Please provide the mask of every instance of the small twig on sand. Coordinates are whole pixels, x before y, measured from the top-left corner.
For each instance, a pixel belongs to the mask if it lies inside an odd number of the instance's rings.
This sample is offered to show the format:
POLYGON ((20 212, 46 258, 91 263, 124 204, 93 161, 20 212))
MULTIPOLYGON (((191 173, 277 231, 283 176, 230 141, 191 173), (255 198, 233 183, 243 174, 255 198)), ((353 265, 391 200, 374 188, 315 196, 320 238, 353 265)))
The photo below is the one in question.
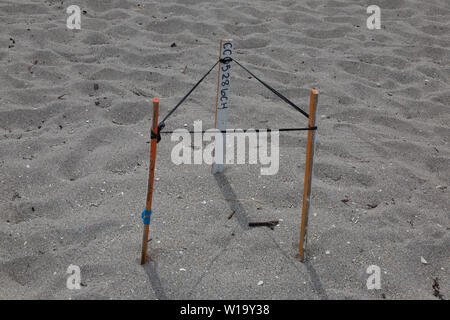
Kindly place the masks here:
POLYGON ((228 219, 229 220, 232 218, 235 213, 235 210, 234 210, 229 214, 228 219))
POLYGON ((119 125, 123 125, 123 123, 115 120, 113 118, 112 123, 119 125))
POLYGON ((278 219, 273 221, 257 222, 249 222, 248 225, 250 227, 258 227, 263 226, 268 227, 273 230, 275 226, 277 226, 279 223, 278 219))
POLYGON ((442 294, 441 295, 440 290, 439 279, 437 278, 433 278, 433 283, 432 287, 434 292, 433 293, 434 296, 441 300, 444 300, 444 298, 442 294))
POLYGON ((151 97, 151 95, 147 93, 142 90, 137 88, 132 88, 134 89, 130 89, 131 92, 138 96, 151 97))

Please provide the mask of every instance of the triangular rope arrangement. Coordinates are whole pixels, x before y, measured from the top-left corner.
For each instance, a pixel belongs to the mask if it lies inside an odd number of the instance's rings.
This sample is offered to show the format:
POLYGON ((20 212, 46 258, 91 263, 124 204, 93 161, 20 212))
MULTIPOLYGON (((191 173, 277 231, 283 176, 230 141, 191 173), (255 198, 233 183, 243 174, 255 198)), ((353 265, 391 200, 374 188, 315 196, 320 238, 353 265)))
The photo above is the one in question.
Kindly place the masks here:
MULTIPOLYGON (((166 131, 162 132, 162 130, 165 126, 165 122, 178 108, 191 94, 210 73, 216 67, 218 63, 229 63, 233 61, 244 70, 264 86, 272 92, 282 100, 292 107, 297 111, 307 118, 309 118, 309 114, 303 110, 274 88, 265 82, 236 60, 230 57, 222 58, 216 61, 215 63, 200 79, 187 93, 168 113, 158 125, 156 133, 151 132, 151 138, 155 139, 159 142, 161 138, 160 134, 163 133, 168 134, 174 131, 166 131)), ((261 129, 255 129, 256 133, 264 130, 266 131, 296 131, 311 130, 315 130, 318 128, 315 126, 313 127, 299 128, 261 129)), ((234 132, 236 129, 231 129, 227 130, 222 130, 221 133, 227 133, 234 132)), ((189 131, 189 133, 205 133, 205 131, 189 131)))
POLYGON ((233 61, 258 81, 264 86, 271 91, 281 99, 291 106, 297 111, 301 113, 307 118, 309 118, 309 116, 306 112, 296 105, 283 95, 275 89, 262 80, 240 63, 236 60, 232 58, 228 57, 229 58, 220 59, 219 62, 221 62, 225 63, 231 61, 233 61))
MULTIPOLYGON (((315 122, 317 114, 318 91, 313 89, 310 93, 309 114, 304 111, 282 94, 257 76, 247 68, 231 57, 233 44, 231 39, 225 39, 220 41, 221 49, 219 58, 214 64, 187 93, 167 114, 162 121, 158 123, 159 108, 159 98, 153 98, 153 115, 152 119, 150 148, 149 171, 147 191, 147 197, 145 209, 142 213, 144 227, 142 241, 141 264, 145 264, 147 260, 147 255, 149 240, 149 230, 152 212, 152 202, 154 190, 154 182, 157 144, 161 139, 161 133, 173 133, 178 131, 170 131, 160 132, 165 126, 165 122, 181 105, 210 73, 219 64, 216 104, 215 131, 223 133, 223 139, 220 145, 216 142, 216 148, 224 148, 224 142, 227 133, 243 133, 243 130, 233 129, 227 129, 226 124, 226 118, 229 84, 228 80, 220 82, 220 78, 225 79, 229 79, 230 73, 226 71, 231 69, 231 62, 233 61, 264 86, 286 103, 308 119, 308 127, 302 128, 260 129, 250 129, 256 132, 285 131, 297 131, 308 130, 306 149, 305 178, 304 182, 303 201, 300 231, 299 252, 300 261, 304 262, 304 253, 306 249, 307 235, 307 227, 309 211, 311 199, 311 182, 312 180, 314 151, 316 128, 315 122), (224 70, 221 66, 221 64, 227 65, 228 69, 224 70), (220 93, 220 104, 221 108, 219 108, 219 91, 220 93)), ((218 162, 214 161, 211 172, 214 174, 224 172, 223 162, 218 162)), ((208 133, 213 131, 207 130, 202 131, 187 131, 190 133, 208 133)))

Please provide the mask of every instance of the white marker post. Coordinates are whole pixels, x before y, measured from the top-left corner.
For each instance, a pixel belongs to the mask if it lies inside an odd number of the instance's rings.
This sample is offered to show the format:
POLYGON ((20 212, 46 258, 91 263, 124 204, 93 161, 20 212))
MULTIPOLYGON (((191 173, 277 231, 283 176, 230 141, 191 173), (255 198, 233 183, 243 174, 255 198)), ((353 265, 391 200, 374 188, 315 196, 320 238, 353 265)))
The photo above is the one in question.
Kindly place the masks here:
MULTIPOLYGON (((227 130, 227 112, 230 105, 230 87, 232 63, 230 61, 223 63, 219 62, 218 67, 219 68, 218 75, 218 82, 216 102, 215 124, 215 128, 221 131, 227 130)), ((216 144, 214 152, 214 161, 212 165, 212 173, 222 173, 224 170, 226 141, 226 135, 224 132, 222 141, 216 141, 216 144)), ((233 48, 233 43, 231 39, 225 39, 220 41, 220 51, 219 58, 232 58, 233 48)))

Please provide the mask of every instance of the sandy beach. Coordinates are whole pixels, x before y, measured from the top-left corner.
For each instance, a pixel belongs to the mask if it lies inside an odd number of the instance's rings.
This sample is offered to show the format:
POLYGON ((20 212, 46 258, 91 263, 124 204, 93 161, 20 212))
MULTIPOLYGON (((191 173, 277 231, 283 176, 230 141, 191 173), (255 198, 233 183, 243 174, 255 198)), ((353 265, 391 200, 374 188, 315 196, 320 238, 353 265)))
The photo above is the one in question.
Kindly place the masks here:
MULTIPOLYGON (((450 295, 450 185, 450 4, 448 0, 397 0, 237 1, 175 0, 160 1, 132 0, 73 1, 51 0, 0 0, 0 299, 448 299, 450 295), (160 117, 164 116, 218 59, 220 39, 233 38, 234 58, 307 111, 311 88, 319 91, 316 145, 306 262, 300 263, 298 250, 305 164, 306 132, 280 132, 279 172, 274 175, 260 175, 260 165, 226 165, 225 173, 213 175, 209 165, 175 165, 170 158, 175 143, 165 134, 158 146, 149 248, 150 261, 142 267, 139 262, 143 226, 141 216, 146 200, 153 96, 160 98, 160 117), (381 8, 381 29, 368 30, 366 8, 373 3, 381 8), (75 4, 82 9, 80 30, 68 30, 66 8, 75 4), (69 290, 66 285, 69 265, 81 267, 81 290, 69 290), (381 289, 367 289, 367 268, 373 264, 381 268, 381 289), (280 220, 278 227, 248 227, 250 221, 280 220)), ((229 128, 271 128, 306 127, 307 120, 267 90, 241 69, 233 66, 228 119, 229 128)), ((168 121, 165 129, 192 128, 195 120, 202 120, 204 129, 213 128, 216 105, 217 73, 215 69, 168 121)))

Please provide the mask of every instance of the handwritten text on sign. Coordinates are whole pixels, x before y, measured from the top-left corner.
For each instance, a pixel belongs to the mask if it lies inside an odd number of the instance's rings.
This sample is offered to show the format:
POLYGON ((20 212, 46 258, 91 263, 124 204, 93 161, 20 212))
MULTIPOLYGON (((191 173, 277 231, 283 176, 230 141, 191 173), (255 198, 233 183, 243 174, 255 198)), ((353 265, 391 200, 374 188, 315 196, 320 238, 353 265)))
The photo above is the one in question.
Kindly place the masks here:
MULTIPOLYGON (((230 60, 219 64, 218 84, 216 111, 216 129, 223 131, 227 129, 227 112, 230 105, 230 93, 231 69, 232 65, 230 60)), ((223 172, 224 168, 224 155, 226 143, 226 135, 223 134, 221 141, 216 141, 216 145, 214 153, 215 157, 212 169, 213 173, 223 172)), ((233 43, 231 39, 226 39, 221 41, 220 52, 220 58, 225 59, 232 58, 233 48, 233 43)))
MULTIPOLYGON (((228 108, 229 100, 230 79, 231 69, 231 61, 221 63, 220 68, 219 84, 220 92, 219 98, 218 109, 223 109, 228 108)), ((231 58, 233 46, 232 42, 228 42, 224 41, 222 47, 221 58, 231 58)))

